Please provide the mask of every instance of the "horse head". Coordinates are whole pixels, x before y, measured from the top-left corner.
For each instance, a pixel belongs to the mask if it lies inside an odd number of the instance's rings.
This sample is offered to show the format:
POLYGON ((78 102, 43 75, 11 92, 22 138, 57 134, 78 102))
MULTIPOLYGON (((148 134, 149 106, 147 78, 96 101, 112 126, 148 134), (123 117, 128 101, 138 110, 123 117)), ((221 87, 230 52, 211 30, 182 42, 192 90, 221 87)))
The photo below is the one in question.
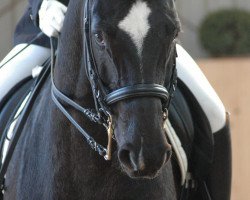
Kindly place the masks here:
MULTIPOLYGON (((171 60, 175 59, 175 39, 180 27, 174 4, 172 0, 156 0, 152 1, 148 0, 96 0, 91 3, 90 9, 91 23, 89 36, 98 74, 101 81, 109 93, 121 88, 129 86, 155 84, 169 86, 174 68, 171 60)), ((121 164, 126 173, 131 177, 138 178, 154 178, 171 156, 171 147, 166 138, 163 126, 164 123, 162 99, 158 97, 145 95, 121 100, 114 103, 110 106, 111 113, 113 120, 114 131, 118 146, 118 157, 121 164)))

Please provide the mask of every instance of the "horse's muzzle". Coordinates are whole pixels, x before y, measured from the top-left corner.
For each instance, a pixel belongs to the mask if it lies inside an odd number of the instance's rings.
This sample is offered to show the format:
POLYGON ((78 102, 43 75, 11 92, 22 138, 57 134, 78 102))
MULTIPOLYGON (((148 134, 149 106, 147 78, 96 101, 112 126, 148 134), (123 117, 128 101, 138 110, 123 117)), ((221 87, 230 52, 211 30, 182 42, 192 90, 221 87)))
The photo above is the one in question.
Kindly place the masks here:
POLYGON ((168 143, 167 145, 163 145, 152 148, 153 153, 149 151, 151 150, 144 151, 142 147, 141 148, 139 152, 131 145, 123 145, 120 149, 118 153, 118 157, 123 168, 126 173, 132 178, 144 178, 151 179, 156 177, 164 165, 168 161, 170 160, 172 153, 171 147, 168 143))

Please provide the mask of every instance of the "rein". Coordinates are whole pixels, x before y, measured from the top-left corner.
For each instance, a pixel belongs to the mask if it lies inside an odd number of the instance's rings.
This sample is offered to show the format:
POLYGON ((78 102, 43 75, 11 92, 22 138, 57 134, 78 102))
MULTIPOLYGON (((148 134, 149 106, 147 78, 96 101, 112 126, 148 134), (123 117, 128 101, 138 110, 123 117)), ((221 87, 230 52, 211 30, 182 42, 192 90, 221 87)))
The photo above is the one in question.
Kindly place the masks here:
POLYGON ((4 67, 4 66, 12 60, 26 49, 36 41, 44 35, 44 34, 45 33, 41 32, 39 33, 27 44, 19 51, 6 61, 2 64, 1 63, 0 68, 4 67))
MULTIPOLYGON (((62 100, 63 101, 77 110, 86 116, 90 121, 101 124, 102 122, 98 114, 93 112, 91 109, 81 107, 81 106, 62 93, 55 85, 54 80, 54 66, 55 66, 54 62, 55 54, 55 50, 53 44, 55 39, 51 37, 51 83, 52 81, 51 93, 52 99, 55 104, 59 109, 67 118, 78 130, 85 138, 92 149, 98 152, 99 154, 100 155, 105 157, 105 159, 108 159, 107 154, 107 149, 103 147, 103 146, 99 144, 90 136, 89 135, 86 130, 79 125, 76 121, 64 107, 60 102, 58 99, 62 100)), ((103 124, 106 128, 108 131, 109 125, 103 124)))
MULTIPOLYGON (((95 109, 84 108, 82 107, 64 94, 57 88, 54 82, 54 75, 53 77, 55 52, 52 44, 51 58, 51 76, 52 86, 51 90, 52 98, 55 104, 68 119, 80 132, 85 138, 92 149, 96 151, 107 160, 111 160, 111 149, 113 134, 114 133, 112 115, 110 111, 110 107, 113 104, 127 99, 143 97, 154 97, 162 99, 162 108, 164 121, 168 116, 168 108, 174 92, 177 80, 175 61, 173 62, 174 67, 170 82, 169 92, 164 86, 157 84, 139 84, 123 87, 108 94, 106 89, 100 79, 93 51, 91 36, 91 25, 90 0, 86 0, 84 11, 84 40, 85 38, 84 47, 85 70, 92 89, 93 99, 95 103, 95 109), (68 112, 62 104, 60 100, 69 105, 83 114, 92 122, 101 124, 106 128, 108 135, 108 144, 106 148, 96 142, 76 121, 68 112)), ((51 45, 53 42, 53 38, 52 40, 51 45)))
MULTIPOLYGON (((13 136, 9 145, 9 147, 5 158, 4 161, 1 166, 0 173, 0 189, 3 195, 5 188, 4 182, 5 180, 5 175, 10 162, 16 146, 23 130, 36 99, 39 94, 39 93, 48 77, 50 73, 50 68, 48 63, 46 62, 47 63, 44 67, 40 74, 35 82, 35 84, 30 90, 30 95, 27 102, 24 107, 18 118, 18 120, 14 130, 13 136)), ((4 130, 7 132, 8 128, 4 130)), ((1 196, 0 194, 0 198, 1 200, 1 196)))

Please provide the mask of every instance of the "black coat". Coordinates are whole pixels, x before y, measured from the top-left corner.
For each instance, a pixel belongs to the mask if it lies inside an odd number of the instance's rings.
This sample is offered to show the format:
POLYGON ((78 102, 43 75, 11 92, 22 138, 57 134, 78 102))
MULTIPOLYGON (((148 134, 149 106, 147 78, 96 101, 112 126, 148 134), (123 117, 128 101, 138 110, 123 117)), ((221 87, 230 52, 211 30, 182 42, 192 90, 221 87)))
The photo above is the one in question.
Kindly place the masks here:
MULTIPOLYGON (((39 27, 39 20, 38 11, 39 11, 42 0, 29 0, 29 3, 26 9, 24 14, 21 18, 16 27, 14 35, 14 45, 16 45, 22 43, 29 43, 32 39, 36 37, 37 34, 41 32, 41 31, 39 27)), ((34 42, 34 44, 35 44, 46 47, 50 47, 49 38, 45 35, 44 35, 34 42)), ((60 2, 66 5, 67 7, 69 0, 57 0, 60 2)))

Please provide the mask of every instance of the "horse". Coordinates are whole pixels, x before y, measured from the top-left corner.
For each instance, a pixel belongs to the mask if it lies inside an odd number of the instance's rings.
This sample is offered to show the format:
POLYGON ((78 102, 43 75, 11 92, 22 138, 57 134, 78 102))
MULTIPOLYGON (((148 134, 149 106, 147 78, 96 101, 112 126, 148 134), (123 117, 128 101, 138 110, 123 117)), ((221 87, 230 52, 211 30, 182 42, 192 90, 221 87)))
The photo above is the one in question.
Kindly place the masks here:
MULTIPOLYGON (((180 131, 194 133, 193 116, 188 104, 179 88, 175 92, 176 72, 175 61, 176 55, 175 40, 180 30, 180 24, 173 0, 138 1, 116 0, 75 0, 70 1, 62 32, 60 37, 55 66, 53 60, 51 77, 46 80, 39 94, 23 129, 22 134, 17 144, 6 174, 4 199, 96 199, 123 200, 127 199, 170 200, 180 199, 182 188, 180 181, 181 175, 172 152, 171 146, 164 130, 164 124, 169 116, 176 124, 180 131), (176 109, 174 105, 181 106, 182 112, 176 117, 176 109), (92 108, 84 111, 85 116, 77 108, 92 108), (176 96, 172 100, 173 92, 176 96), (186 122, 180 122, 185 118, 186 122), (108 143, 107 148, 103 147, 108 143)), ((191 155, 193 139, 187 145, 191 155)), ((208 129, 206 125, 202 130, 208 129)))

